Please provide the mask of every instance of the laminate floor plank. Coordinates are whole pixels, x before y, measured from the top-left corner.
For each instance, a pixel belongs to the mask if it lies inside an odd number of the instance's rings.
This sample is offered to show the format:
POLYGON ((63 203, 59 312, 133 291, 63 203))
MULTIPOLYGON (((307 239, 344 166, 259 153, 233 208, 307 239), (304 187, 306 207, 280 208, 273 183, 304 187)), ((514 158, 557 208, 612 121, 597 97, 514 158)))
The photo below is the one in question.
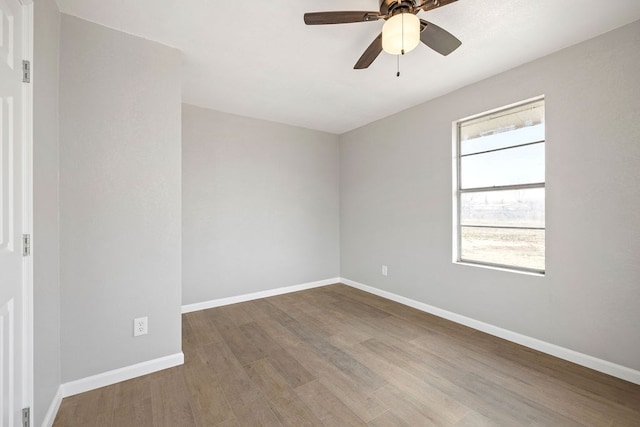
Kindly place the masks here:
MULTIPOLYGON (((414 427, 415 425, 408 422, 399 416, 395 412, 388 410, 368 423, 368 426, 373 427, 414 427)), ((430 424, 417 424, 421 426, 430 424)))
POLYGON ((361 427, 366 425, 362 419, 358 417, 355 413, 330 390, 318 381, 312 381, 296 388, 296 392, 313 412, 322 422, 326 426, 361 427))
POLYGON ((282 301, 286 295, 285 296, 273 297, 266 299, 261 299, 253 301, 253 305, 260 310, 267 316, 282 325, 286 327, 287 324, 291 323, 296 322, 296 319, 286 312, 278 308, 273 302, 282 301))
POLYGON ((541 419, 549 425, 579 425, 577 422, 540 404, 501 386, 474 373, 463 370, 452 360, 439 357, 411 346, 399 347, 372 340, 362 344, 366 347, 381 354, 398 358, 400 363, 406 370, 427 382, 436 384, 436 387, 445 387, 451 393, 454 389, 460 401, 470 408, 490 417, 497 416, 493 408, 500 407, 500 415, 505 415, 518 425, 526 425, 541 419))
MULTIPOLYGON (((533 374, 533 378, 539 380, 531 382, 535 385, 543 386, 539 383, 546 383, 545 389, 549 391, 539 397, 542 399, 556 396, 558 405, 566 411, 576 406, 579 414, 584 407, 583 415, 591 415, 591 419, 584 417, 590 425, 607 425, 607 420, 631 426, 639 425, 638 416, 640 401, 640 388, 636 385, 566 361, 554 358, 537 351, 505 341, 495 337, 491 337, 499 346, 485 355, 486 363, 492 366, 496 373, 510 365, 513 372, 525 370, 533 374)), ((476 352, 474 357, 479 357, 476 352)))
POLYGON ((117 408, 114 412, 113 425, 124 427, 153 427, 153 418, 151 397, 141 402, 136 403, 132 405, 124 405, 117 408))
POLYGON ((357 317, 363 319, 379 319, 391 316, 392 314, 384 310, 382 310, 374 306, 359 302, 342 294, 334 292, 330 292, 330 295, 335 295, 335 301, 332 305, 343 312, 352 314, 357 317))
MULTIPOLYGON (((385 384, 385 381, 381 378, 373 371, 358 362, 339 348, 333 345, 313 328, 314 324, 305 323, 295 320, 293 321, 288 321, 283 325, 295 335, 304 343, 314 350, 315 352, 329 363, 341 370, 347 375, 373 391, 385 384)), ((278 308, 273 307, 277 310, 283 311, 278 308)), ((282 314, 278 317, 284 317, 282 314)))
POLYGON ((115 388, 111 387, 104 387, 92 391, 91 393, 84 393, 67 398, 64 403, 67 407, 61 406, 56 418, 56 425, 90 426, 101 427, 105 427, 113 425, 114 404, 115 396, 115 388))
POLYGON ((326 319, 321 320, 311 315, 311 314, 315 308, 311 309, 306 308, 303 304, 286 304, 285 299, 280 297, 267 299, 268 303, 295 319, 295 322, 287 322, 282 325, 286 327, 290 324, 296 323, 306 325, 309 329, 313 330, 314 334, 326 339, 332 336, 335 332, 326 321, 326 319))
MULTIPOLYGON (((189 346, 182 345, 188 349, 194 347, 201 347, 214 342, 219 342, 223 340, 223 338, 215 327, 215 324, 210 315, 205 311, 197 311, 183 315, 183 323, 188 325, 187 333, 189 334, 188 339, 189 346)), ((183 344, 185 340, 183 336, 183 344)))
POLYGON ((461 378, 466 375, 466 371, 458 369, 455 365, 447 360, 437 357, 432 357, 426 354, 418 356, 411 353, 408 346, 396 345, 390 341, 383 342, 377 339, 372 339, 362 343, 361 345, 387 359, 392 361, 406 371, 426 382, 437 385, 443 379, 451 383, 453 380, 461 378))
POLYGON ((153 419, 151 395, 151 387, 149 377, 146 376, 118 383, 113 386, 115 395, 113 425, 125 426, 153 426, 153 419))
POLYGON ((614 402, 637 411, 640 400, 640 390, 637 385, 591 370, 564 360, 553 358, 540 352, 502 340, 501 344, 502 348, 496 352, 502 358, 519 363, 525 363, 543 374, 561 381, 571 386, 585 391, 595 396, 601 396, 610 402, 614 402))
POLYGON ((231 350, 241 364, 246 364, 261 359, 265 357, 265 353, 241 332, 240 327, 235 324, 227 315, 230 310, 221 310, 211 319, 215 323, 215 327, 223 338, 225 343, 231 350))
POLYGON ((584 425, 556 412, 525 396, 513 392, 500 386, 485 378, 470 373, 456 383, 474 395, 474 399, 469 399, 470 407, 480 413, 490 418, 495 417, 498 412, 505 412, 518 421, 518 425, 563 426, 571 427, 584 425), (481 406, 477 404, 471 402, 481 402, 481 406))
POLYGON ((364 388, 373 391, 387 383, 383 379, 372 370, 363 365, 342 350, 326 341, 309 329, 299 324, 291 324, 288 327, 293 333, 300 337, 303 342, 309 346, 328 363, 336 367, 359 384, 364 388))
POLYGON ((361 390, 347 377, 341 372, 337 372, 329 373, 324 371, 319 374, 319 380, 321 384, 332 391, 335 395, 358 415, 362 419, 366 421, 373 419, 388 409, 386 403, 379 400, 374 394, 376 392, 366 392, 361 390))
MULTIPOLYGON (((472 411, 463 418, 455 424, 455 427, 502 427, 496 421, 489 418, 474 411, 472 411)), ((509 427, 508 425, 504 427, 509 427)))
POLYGON ((190 323, 190 318, 189 314, 184 314, 186 315, 182 315, 181 334, 183 350, 183 353, 194 351, 192 352, 196 351, 199 345, 197 337, 193 332, 190 323))
POLYGON ((287 382, 290 386, 294 388, 316 379, 316 377, 307 370, 289 353, 282 347, 263 329, 255 322, 243 324, 240 328, 245 335, 266 355, 270 363, 287 382))
POLYGON ((74 422, 77 421, 79 425, 101 427, 109 426, 113 424, 114 407, 115 397, 115 388, 104 387, 97 390, 91 395, 86 395, 79 398, 73 416, 74 422))
POLYGON ((364 421, 368 421, 376 417, 386 411, 388 408, 373 395, 374 390, 367 390, 359 383, 332 364, 328 363, 314 351, 305 345, 299 345, 288 350, 303 366, 317 377, 320 384, 328 389, 341 401, 345 404, 364 421))
POLYGON ((281 345, 285 349, 288 351, 288 349, 294 348, 302 344, 302 342, 298 337, 285 327, 279 322, 272 319, 260 322, 259 326, 281 345))
POLYGON ((420 335, 422 331, 417 328, 406 327, 406 324, 399 325, 391 319, 399 319, 388 314, 374 316, 364 315, 355 311, 349 310, 334 304, 327 304, 323 310, 317 310, 318 304, 314 304, 312 299, 303 307, 312 317, 316 317, 320 319, 330 327, 329 340, 344 343, 357 344, 373 337, 390 336, 408 341, 414 339, 420 335), (315 306, 315 310, 310 309, 315 306))
POLYGON ((157 427, 350 426, 361 426, 548 427, 640 427, 640 386, 594 371, 359 290, 340 284, 336 284, 182 315, 182 341, 186 364, 63 399, 53 427, 157 427))
POLYGON ((183 366, 175 368, 168 369, 149 379, 151 388, 151 395, 152 415, 153 425, 160 427, 188 427, 196 425, 190 403, 190 394, 187 388, 183 372, 183 366))
POLYGON ((191 406, 197 426, 210 426, 219 424, 235 417, 232 410, 231 406, 224 395, 224 389, 220 376, 204 362, 200 359, 188 361, 184 366, 185 380, 190 396, 191 406))
MULTIPOLYGON (((496 420, 498 424, 507 425, 528 425, 535 419, 535 415, 541 416, 537 405, 530 406, 514 400, 512 394, 507 389, 499 395, 504 398, 504 402, 497 401, 486 391, 492 391, 487 384, 476 383, 474 378, 463 369, 458 368, 448 360, 431 356, 427 353, 417 355, 409 346, 403 347, 391 345, 373 340, 361 344, 373 352, 395 363, 399 367, 439 390, 443 393, 454 397, 459 402, 469 408, 496 420), (500 408, 499 412, 494 410, 500 408)), ((571 420, 557 420, 563 422, 549 425, 571 425, 571 420)))
POLYGON ((376 367, 383 377, 397 390, 401 390, 407 398, 415 399, 421 407, 433 414, 437 414, 436 419, 443 425, 451 425, 463 418, 470 412, 469 408, 463 405, 448 394, 435 387, 431 384, 420 379, 404 370, 402 366, 394 360, 385 359, 361 345, 350 348, 349 352, 361 362, 373 368, 376 367))
POLYGON ((266 358, 252 363, 246 367, 248 374, 251 379, 262 391, 282 425, 294 427, 303 426, 322 426, 322 422, 313 414, 287 382, 270 363, 266 358))
POLYGON ((203 358, 209 368, 220 380, 220 386, 222 394, 230 405, 236 421, 242 425, 266 426, 271 425, 277 426, 281 425, 271 407, 259 388, 249 377, 245 368, 226 344, 223 342, 210 345, 203 351, 203 358))
MULTIPOLYGON (((543 375, 522 363, 517 363, 489 354, 473 351, 459 351, 455 352, 447 352, 447 356, 468 371, 481 375, 491 374, 492 381, 505 388, 525 396, 537 394, 540 389, 547 392, 539 394, 538 401, 547 407, 569 417, 573 420, 592 426, 609 426, 611 422, 610 416, 605 415, 612 406, 616 407, 616 415, 622 417, 633 418, 634 414, 625 407, 611 401, 603 403, 599 401, 599 396, 585 396, 588 392, 568 386, 551 377, 543 375)), ((431 335, 426 346, 422 337, 411 342, 426 353, 440 352, 446 346, 440 345, 431 335)))
MULTIPOLYGON (((332 363, 328 363, 327 360, 310 346, 301 341, 293 341, 291 332, 287 329, 288 339, 294 343, 290 346, 286 350, 306 369, 319 379, 320 383, 327 387, 338 399, 342 401, 358 415, 362 420, 367 421, 372 419, 384 412, 387 408, 371 394, 376 390, 367 389, 363 384, 344 372, 332 363)), ((279 327, 284 327, 278 323, 279 327)))
POLYGON ((410 425, 419 425, 427 427, 443 425, 443 421, 437 412, 433 411, 417 399, 401 391, 392 385, 388 385, 378 390, 375 394, 378 398, 386 402, 389 406, 393 408, 393 412, 410 425))
POLYGON ((367 339, 372 338, 372 335, 361 327, 363 322, 356 323, 352 322, 353 316, 346 316, 344 312, 334 309, 330 303, 325 304, 320 304, 312 298, 307 297, 303 299, 304 293, 299 297, 298 309, 304 311, 305 315, 317 321, 321 321, 324 326, 325 331, 324 336, 331 342, 335 341, 343 343, 347 343, 356 344, 367 339))
POLYGON ((348 313, 360 319, 368 319, 389 317, 391 314, 372 305, 364 304, 347 296, 326 287, 314 289, 310 292, 300 297, 301 300, 305 300, 318 307, 319 303, 324 307, 333 307, 337 310, 343 313, 348 313))
POLYGON ((471 328, 452 322, 429 313, 424 312, 366 292, 341 284, 331 286, 330 292, 336 292, 342 294, 346 297, 359 302, 376 308, 398 317, 404 319, 428 329, 443 332, 452 336, 466 338, 473 335, 478 332, 471 328))
POLYGON ((230 419, 224 421, 224 422, 213 425, 216 427, 245 427, 239 423, 236 418, 232 418, 230 419))
POLYGON ((121 407, 131 405, 132 402, 136 402, 136 400, 143 401, 150 399, 151 395, 151 391, 149 377, 145 376, 121 382, 116 384, 112 387, 114 390, 114 407, 116 410, 121 407))
MULTIPOLYGON (((64 398, 62 403, 55 418, 54 423, 54 427, 57 426, 63 427, 64 426, 74 426, 78 425, 78 421, 75 416, 75 412, 77 404, 78 397, 84 395, 85 393, 81 394, 65 398, 64 398)), ((91 393, 95 392, 94 389, 91 393)))
POLYGON ((256 312, 252 310, 250 304, 239 303, 220 307, 215 310, 205 310, 204 312, 209 315, 213 314, 218 315, 213 317, 215 320, 221 316, 231 321, 234 325, 238 326, 258 320, 256 317, 256 312))

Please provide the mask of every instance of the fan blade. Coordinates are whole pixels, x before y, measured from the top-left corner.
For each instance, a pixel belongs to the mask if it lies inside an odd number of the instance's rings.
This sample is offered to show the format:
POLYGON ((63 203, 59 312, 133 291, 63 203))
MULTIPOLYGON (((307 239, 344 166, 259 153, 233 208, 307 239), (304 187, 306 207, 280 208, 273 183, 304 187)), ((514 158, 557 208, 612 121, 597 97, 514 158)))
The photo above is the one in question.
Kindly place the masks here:
POLYGON ((360 58, 355 65, 353 69, 364 69, 368 68, 383 50, 382 45, 382 33, 380 33, 369 46, 364 52, 360 58))
POLYGON ((331 12, 321 12, 305 13, 304 18, 304 22, 308 25, 315 25, 334 24, 349 23, 375 21, 380 19, 380 12, 356 11, 333 11, 331 12))
POLYGON ((427 11, 435 9, 452 3, 458 1, 456 0, 439 0, 438 1, 434 1, 430 2, 431 3, 427 5, 421 10, 427 11))
POLYGON ((421 25, 422 29, 420 38, 423 43, 429 47, 442 55, 447 56, 459 47, 463 43, 447 31, 436 25, 421 19, 421 25))

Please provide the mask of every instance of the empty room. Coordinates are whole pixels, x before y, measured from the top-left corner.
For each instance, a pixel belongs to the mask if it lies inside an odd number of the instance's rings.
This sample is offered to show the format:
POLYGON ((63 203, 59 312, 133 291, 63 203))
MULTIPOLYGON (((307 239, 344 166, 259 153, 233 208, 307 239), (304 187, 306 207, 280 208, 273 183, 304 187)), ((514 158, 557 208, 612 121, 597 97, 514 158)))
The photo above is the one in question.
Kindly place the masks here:
POLYGON ((216 1, 0 0, 0 427, 57 426, 640 426, 640 2, 636 0, 387 0, 231 2, 216 1))

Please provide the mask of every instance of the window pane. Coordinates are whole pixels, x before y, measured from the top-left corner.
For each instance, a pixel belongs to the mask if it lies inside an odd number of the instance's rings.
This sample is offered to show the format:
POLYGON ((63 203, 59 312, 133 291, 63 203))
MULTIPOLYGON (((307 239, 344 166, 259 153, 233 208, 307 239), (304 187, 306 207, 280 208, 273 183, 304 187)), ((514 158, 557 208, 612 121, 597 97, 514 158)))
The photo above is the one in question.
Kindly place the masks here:
POLYGON ((545 143, 536 144, 493 152, 462 157, 460 166, 461 170, 461 189, 510 185, 517 184, 540 183, 545 182, 545 143))
POLYGON ((545 127, 543 123, 538 125, 519 129, 511 131, 479 137, 471 140, 461 141, 461 155, 465 155, 502 148, 515 146, 533 142, 545 141, 545 127))
POLYGON ((524 105, 461 123, 460 128, 460 142, 462 155, 538 141, 543 141, 545 137, 545 115, 544 100, 524 105))
POLYGON ((471 261, 526 268, 541 271, 545 270, 545 230, 537 230, 503 229, 491 228, 461 227, 461 261, 471 261))
POLYGON ((461 193, 460 216, 461 225, 495 226, 502 227, 545 227, 545 188, 535 188, 533 189, 509 190, 465 193, 461 193))

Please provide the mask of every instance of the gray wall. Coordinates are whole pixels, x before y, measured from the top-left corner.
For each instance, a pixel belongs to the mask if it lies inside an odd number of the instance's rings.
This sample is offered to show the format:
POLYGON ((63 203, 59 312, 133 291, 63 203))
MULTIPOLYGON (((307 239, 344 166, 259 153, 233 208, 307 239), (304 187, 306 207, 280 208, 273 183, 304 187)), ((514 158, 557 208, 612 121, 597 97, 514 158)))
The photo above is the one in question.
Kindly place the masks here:
POLYGON ((59 268, 60 259, 59 246, 59 198, 58 171, 59 150, 58 127, 58 67, 60 24, 60 14, 54 0, 39 0, 34 3, 34 60, 33 64, 34 122, 33 149, 33 200, 34 206, 33 223, 34 313, 34 343, 35 411, 33 415, 34 425, 41 425, 46 412, 53 400, 60 384, 60 301, 59 268))
POLYGON ((335 135, 217 112, 188 105, 183 105, 183 303, 188 304, 310 282, 339 276, 339 206, 338 139, 335 135))
POLYGON ((60 67, 61 309, 62 381, 66 382, 171 354, 181 352, 181 198, 181 121, 180 54, 177 50, 62 14, 62 30, 60 67), (138 338, 132 336, 132 320, 140 316, 149 316, 149 334, 138 338))
POLYGON ((341 276, 403 296, 625 366, 640 370, 640 285, 640 119, 640 48, 640 21, 371 124, 341 136, 341 276), (547 275, 540 277, 452 264, 452 121, 542 94, 546 95, 547 131, 547 275), (389 265, 389 277, 380 276, 381 264, 389 265))

